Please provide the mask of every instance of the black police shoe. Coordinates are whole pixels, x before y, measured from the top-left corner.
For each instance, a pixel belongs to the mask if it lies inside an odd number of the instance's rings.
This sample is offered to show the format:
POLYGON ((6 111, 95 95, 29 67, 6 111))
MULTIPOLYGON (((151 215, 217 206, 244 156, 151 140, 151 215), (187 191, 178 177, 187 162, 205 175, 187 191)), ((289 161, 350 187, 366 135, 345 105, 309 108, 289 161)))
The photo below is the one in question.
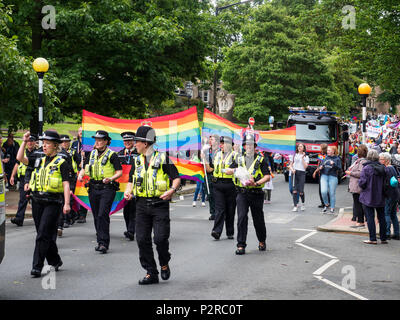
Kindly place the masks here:
POLYGON ((11 223, 15 224, 20 227, 23 226, 23 222, 20 221, 15 218, 12 218, 11 221, 11 223))
POLYGON ((98 251, 103 254, 106 254, 108 249, 103 245, 99 245, 98 248, 97 252, 98 251))
POLYGON ((35 278, 37 278, 41 277, 41 270, 36 269, 32 269, 30 274, 35 278))
POLYGON ((78 223, 86 223, 86 218, 82 216, 80 217, 79 218, 77 222, 78 223))
POLYGON ((53 265, 54 269, 56 270, 54 271, 59 271, 59 269, 63 264, 62 260, 60 260, 57 264, 53 265))
POLYGON ((212 214, 209 218, 209 220, 215 220, 215 216, 213 215, 212 214))
POLYGON ((259 242, 259 247, 258 245, 259 251, 266 251, 266 246, 265 242, 259 242))
POLYGON ((125 237, 129 240, 132 241, 134 240, 134 234, 131 232, 128 231, 124 232, 125 237))
POLYGON ((227 238, 231 240, 235 238, 234 237, 233 235, 228 235, 227 238))
POLYGON ((212 231, 211 234, 212 238, 213 237, 217 240, 221 239, 220 238, 220 234, 214 231, 212 231))
POLYGON ((139 280, 139 285, 143 285, 154 284, 159 283, 159 280, 158 275, 153 275, 147 274, 143 279, 139 280))
POLYGON ((235 255, 244 255, 245 253, 245 248, 241 247, 238 247, 238 248, 235 253, 237 254, 235 255))
POLYGON ((65 224, 64 222, 63 228, 69 228, 70 226, 70 224, 66 222, 65 224))
POLYGON ((168 280, 170 277, 171 272, 169 267, 168 265, 161 267, 161 278, 164 280, 168 280))

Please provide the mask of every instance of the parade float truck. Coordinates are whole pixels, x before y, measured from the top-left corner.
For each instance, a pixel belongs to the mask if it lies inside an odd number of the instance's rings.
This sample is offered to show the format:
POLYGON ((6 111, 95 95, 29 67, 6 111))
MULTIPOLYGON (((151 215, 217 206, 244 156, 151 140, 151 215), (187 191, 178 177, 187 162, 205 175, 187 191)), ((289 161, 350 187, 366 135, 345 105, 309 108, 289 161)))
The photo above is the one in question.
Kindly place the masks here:
MULTIPOLYGON (((289 108, 289 116, 287 122, 287 127, 296 126, 296 144, 303 143, 306 147, 306 152, 309 157, 309 164, 306 171, 306 176, 307 180, 311 180, 314 172, 317 168, 319 156, 321 152, 321 144, 325 143, 329 146, 336 146, 342 162, 342 168, 338 174, 339 183, 341 182, 348 164, 349 139, 348 126, 341 123, 339 118, 335 117, 336 112, 327 111, 325 107, 309 107, 305 108, 289 108)), ((285 172, 285 180, 288 181, 288 169, 285 172)))

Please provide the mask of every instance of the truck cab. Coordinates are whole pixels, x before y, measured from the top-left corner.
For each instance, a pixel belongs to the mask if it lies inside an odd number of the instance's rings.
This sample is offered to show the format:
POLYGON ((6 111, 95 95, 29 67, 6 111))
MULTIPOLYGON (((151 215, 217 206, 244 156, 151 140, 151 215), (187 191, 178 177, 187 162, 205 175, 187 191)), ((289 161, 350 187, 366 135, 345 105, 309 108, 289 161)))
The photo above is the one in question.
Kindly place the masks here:
MULTIPOLYGON (((334 115, 337 113, 326 111, 326 107, 307 107, 307 109, 301 108, 290 108, 289 110, 290 114, 287 121, 287 127, 296 126, 296 144, 303 143, 306 147, 306 152, 310 160, 306 172, 306 178, 312 179, 312 175, 317 168, 318 162, 318 158, 321 152, 321 144, 325 143, 329 146, 336 146, 342 161, 342 169, 340 173, 339 183, 345 169, 348 150, 348 145, 346 149, 346 142, 348 139, 343 132, 347 130, 346 126, 342 126, 336 117, 334 115)), ((288 170, 285 173, 285 180, 288 181, 288 170)))

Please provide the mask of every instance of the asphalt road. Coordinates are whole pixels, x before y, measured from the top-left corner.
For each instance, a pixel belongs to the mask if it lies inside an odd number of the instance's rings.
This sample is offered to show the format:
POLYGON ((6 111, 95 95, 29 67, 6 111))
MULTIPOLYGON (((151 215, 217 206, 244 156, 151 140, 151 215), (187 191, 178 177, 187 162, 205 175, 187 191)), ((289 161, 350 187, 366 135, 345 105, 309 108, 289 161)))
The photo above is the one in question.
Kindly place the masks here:
MULTIPOLYGON (((91 213, 86 224, 76 224, 64 231, 64 236, 56 241, 64 264, 54 277, 34 279, 30 275, 35 235, 33 220, 27 220, 21 229, 7 222, 6 255, 0 267, 0 299, 107 299, 208 300, 253 299, 257 300, 300 299, 346 300, 369 299, 386 300, 400 298, 400 275, 398 268, 400 261, 400 241, 391 240, 388 245, 369 246, 362 243, 366 236, 347 234, 316 232, 315 228, 333 219, 333 215, 323 215, 319 210, 318 184, 306 183, 306 212, 291 212, 292 200, 282 175, 275 177, 271 204, 264 205, 267 228, 267 252, 258 252, 258 244, 250 217, 246 255, 235 256, 236 241, 227 239, 224 233, 218 242, 210 236, 213 222, 208 220, 208 207, 192 207, 192 196, 186 195, 184 200, 171 204, 171 226, 170 249, 172 256, 170 264, 172 274, 169 281, 161 281, 159 285, 139 286, 138 281, 146 274, 139 264, 137 242, 126 241, 123 235, 125 228, 122 214, 112 215, 110 251, 105 255, 95 252, 95 234, 91 213), (43 289, 43 282, 49 286, 56 289, 43 289)), ((345 184, 340 184, 337 191, 337 207, 351 207, 352 201, 345 184)))

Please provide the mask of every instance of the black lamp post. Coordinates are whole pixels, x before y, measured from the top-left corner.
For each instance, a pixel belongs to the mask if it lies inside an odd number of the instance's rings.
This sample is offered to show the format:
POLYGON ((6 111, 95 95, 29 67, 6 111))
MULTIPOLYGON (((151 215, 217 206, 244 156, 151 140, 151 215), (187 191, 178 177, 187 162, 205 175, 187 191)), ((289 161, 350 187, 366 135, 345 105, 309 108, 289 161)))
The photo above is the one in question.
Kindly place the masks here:
POLYGON ((358 88, 358 91, 362 98, 362 119, 363 127, 362 125, 363 138, 363 142, 365 145, 366 141, 366 120, 367 116, 366 103, 367 98, 369 95, 371 91, 371 87, 366 83, 362 83, 364 84, 360 84, 358 88))
POLYGON ((43 129, 43 82, 44 74, 48 71, 49 67, 49 64, 47 60, 43 58, 38 58, 34 60, 33 65, 34 70, 37 72, 39 81, 39 103, 38 101, 39 116, 38 118, 39 124, 38 131, 39 129, 38 135, 42 137, 43 129))

